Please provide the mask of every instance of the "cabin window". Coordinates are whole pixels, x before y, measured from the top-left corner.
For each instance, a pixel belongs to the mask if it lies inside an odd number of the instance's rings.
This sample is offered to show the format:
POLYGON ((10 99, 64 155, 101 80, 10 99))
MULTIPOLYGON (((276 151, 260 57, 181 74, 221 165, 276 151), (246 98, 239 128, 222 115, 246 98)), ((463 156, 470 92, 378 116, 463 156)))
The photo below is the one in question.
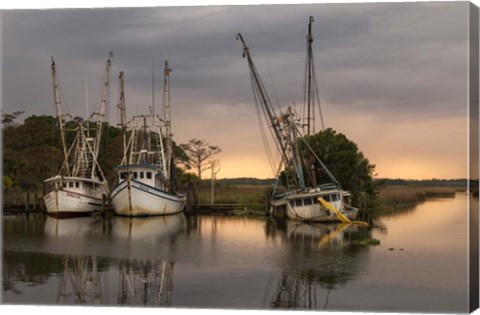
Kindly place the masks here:
POLYGON ((67 183, 65 182, 63 182, 62 185, 65 189, 67 187, 67 183))
POLYGON ((313 200, 313 204, 318 204, 319 202, 318 197, 314 197, 313 200))
POLYGON ((337 195, 332 195, 331 198, 332 196, 332 200, 333 202, 338 200, 337 195))
POLYGON ((305 199, 304 200, 304 205, 311 205, 312 203, 312 199, 311 198, 307 198, 305 199))
POLYGON ((79 188, 79 182, 75 182, 75 187, 78 188, 79 188))
POLYGON ((69 188, 73 188, 73 182, 68 182, 68 186, 69 188))
POLYGON ((120 175, 120 179, 125 179, 126 177, 126 176, 125 172, 121 172, 120 175))
POLYGON ((135 180, 138 176, 137 172, 134 172, 133 175, 133 176, 135 180))
POLYGON ((330 195, 326 195, 322 197, 324 198, 323 199, 328 202, 332 201, 330 199, 330 195))
POLYGON ((294 200, 290 200, 290 204, 292 207, 296 205, 295 204, 294 200))
POLYGON ((146 172, 146 177, 147 179, 151 179, 152 177, 152 173, 150 172, 146 172))
POLYGON ((295 199, 295 206, 299 207, 297 206, 303 206, 302 200, 301 199, 297 199, 296 201, 295 199))
POLYGON ((143 179, 144 177, 144 172, 140 172, 140 179, 143 179))

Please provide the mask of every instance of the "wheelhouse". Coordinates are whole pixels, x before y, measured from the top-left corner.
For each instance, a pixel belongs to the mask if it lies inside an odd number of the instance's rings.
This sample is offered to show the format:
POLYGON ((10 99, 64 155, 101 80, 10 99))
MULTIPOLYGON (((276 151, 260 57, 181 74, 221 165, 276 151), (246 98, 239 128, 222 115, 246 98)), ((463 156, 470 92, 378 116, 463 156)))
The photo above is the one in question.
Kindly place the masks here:
POLYGON ((298 207, 314 205, 315 204, 319 204, 318 198, 321 197, 328 202, 331 203, 337 202, 341 200, 341 195, 337 192, 333 192, 335 193, 331 193, 319 195, 304 196, 297 198, 293 198, 289 200, 290 205, 293 207, 298 207))

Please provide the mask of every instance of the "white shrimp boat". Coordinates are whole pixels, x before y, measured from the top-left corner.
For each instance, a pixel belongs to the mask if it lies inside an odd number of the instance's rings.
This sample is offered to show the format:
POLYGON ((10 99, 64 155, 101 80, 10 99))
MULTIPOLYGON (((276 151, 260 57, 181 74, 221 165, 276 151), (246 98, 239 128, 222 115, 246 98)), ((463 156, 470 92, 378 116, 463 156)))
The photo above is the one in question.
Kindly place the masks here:
POLYGON ((57 75, 53 56, 51 65, 56 112, 59 123, 64 156, 64 161, 58 174, 44 181, 44 201, 47 214, 56 217, 67 217, 87 215, 101 210, 104 196, 108 196, 108 184, 97 160, 100 146, 100 142, 107 103, 107 95, 112 54, 109 52, 104 74, 100 108, 98 112, 93 113, 91 118, 95 121, 92 129, 89 122, 79 121, 73 129, 66 129, 65 116, 62 111, 57 75), (75 132, 75 138, 69 147, 66 142, 66 132, 75 132))
MULTIPOLYGON (((358 209, 348 205, 350 193, 342 189, 339 183, 311 148, 307 138, 315 132, 315 99, 319 105, 318 94, 316 95, 312 47, 313 38, 311 32, 313 17, 310 17, 307 39, 307 63, 306 70, 304 104, 304 117, 299 117, 291 107, 279 112, 272 104, 254 64, 249 50, 241 34, 237 34, 237 39, 241 40, 243 47, 243 56, 247 58, 252 81, 253 92, 257 108, 257 114, 263 113, 263 118, 266 125, 270 126, 276 146, 281 156, 281 161, 278 167, 277 182, 274 187, 270 202, 270 213, 275 213, 280 210, 284 211, 289 219, 302 221, 317 222, 347 222, 353 220, 357 217, 358 209), (331 182, 318 185, 316 172, 313 161, 327 174, 331 182), (282 193, 279 187, 282 180, 284 188, 282 193), (305 150, 300 149, 301 142, 305 150)), ((265 131, 262 131, 264 140, 265 142, 265 131)), ((323 118, 319 110, 321 119, 323 124, 323 118)))
POLYGON ((174 170, 175 168, 172 150, 169 95, 169 74, 171 70, 165 61, 164 81, 163 118, 156 116, 153 111, 148 115, 136 115, 130 122, 126 123, 123 72, 120 73, 120 103, 119 103, 121 126, 124 131, 124 154, 121 164, 116 167, 118 185, 114 187, 111 193, 111 201, 115 214, 129 217, 177 214, 183 211, 186 200, 186 196, 177 192, 176 187, 174 170))

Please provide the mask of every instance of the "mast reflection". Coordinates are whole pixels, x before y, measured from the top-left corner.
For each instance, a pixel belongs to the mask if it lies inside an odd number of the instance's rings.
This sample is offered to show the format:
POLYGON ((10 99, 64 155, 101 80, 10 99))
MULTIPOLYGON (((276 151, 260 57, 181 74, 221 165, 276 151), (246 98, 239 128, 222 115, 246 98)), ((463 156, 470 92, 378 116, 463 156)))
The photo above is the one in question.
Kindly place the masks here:
POLYGON ((366 252, 367 246, 358 246, 360 240, 370 239, 371 235, 370 229, 350 224, 309 224, 287 220, 282 222, 267 221, 266 231, 267 235, 275 239, 281 239, 287 247, 287 254, 279 263, 280 271, 267 285, 266 296, 265 300, 270 301, 268 307, 282 309, 327 309, 331 293, 336 289, 345 284, 356 275, 367 258, 366 252))

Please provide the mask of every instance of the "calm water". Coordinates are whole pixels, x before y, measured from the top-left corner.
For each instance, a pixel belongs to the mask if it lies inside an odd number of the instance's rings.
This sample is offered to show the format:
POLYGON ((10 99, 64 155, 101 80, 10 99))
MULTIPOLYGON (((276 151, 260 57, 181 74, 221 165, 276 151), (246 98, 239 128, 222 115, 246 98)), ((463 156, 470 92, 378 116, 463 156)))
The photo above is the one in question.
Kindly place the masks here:
POLYGON ((187 217, 183 215, 142 219, 133 219, 116 217, 106 220, 99 218, 57 219, 41 216, 26 218, 22 216, 3 217, 3 281, 2 304, 72 304, 128 306, 133 305, 237 309, 307 309, 347 311, 396 311, 467 312, 468 295, 467 224, 467 196, 462 194, 454 198, 426 202, 418 206, 378 220, 372 228, 340 225, 309 225, 286 221, 272 221, 239 217, 203 216, 187 217), (364 246, 369 239, 380 240, 380 245, 364 246))

